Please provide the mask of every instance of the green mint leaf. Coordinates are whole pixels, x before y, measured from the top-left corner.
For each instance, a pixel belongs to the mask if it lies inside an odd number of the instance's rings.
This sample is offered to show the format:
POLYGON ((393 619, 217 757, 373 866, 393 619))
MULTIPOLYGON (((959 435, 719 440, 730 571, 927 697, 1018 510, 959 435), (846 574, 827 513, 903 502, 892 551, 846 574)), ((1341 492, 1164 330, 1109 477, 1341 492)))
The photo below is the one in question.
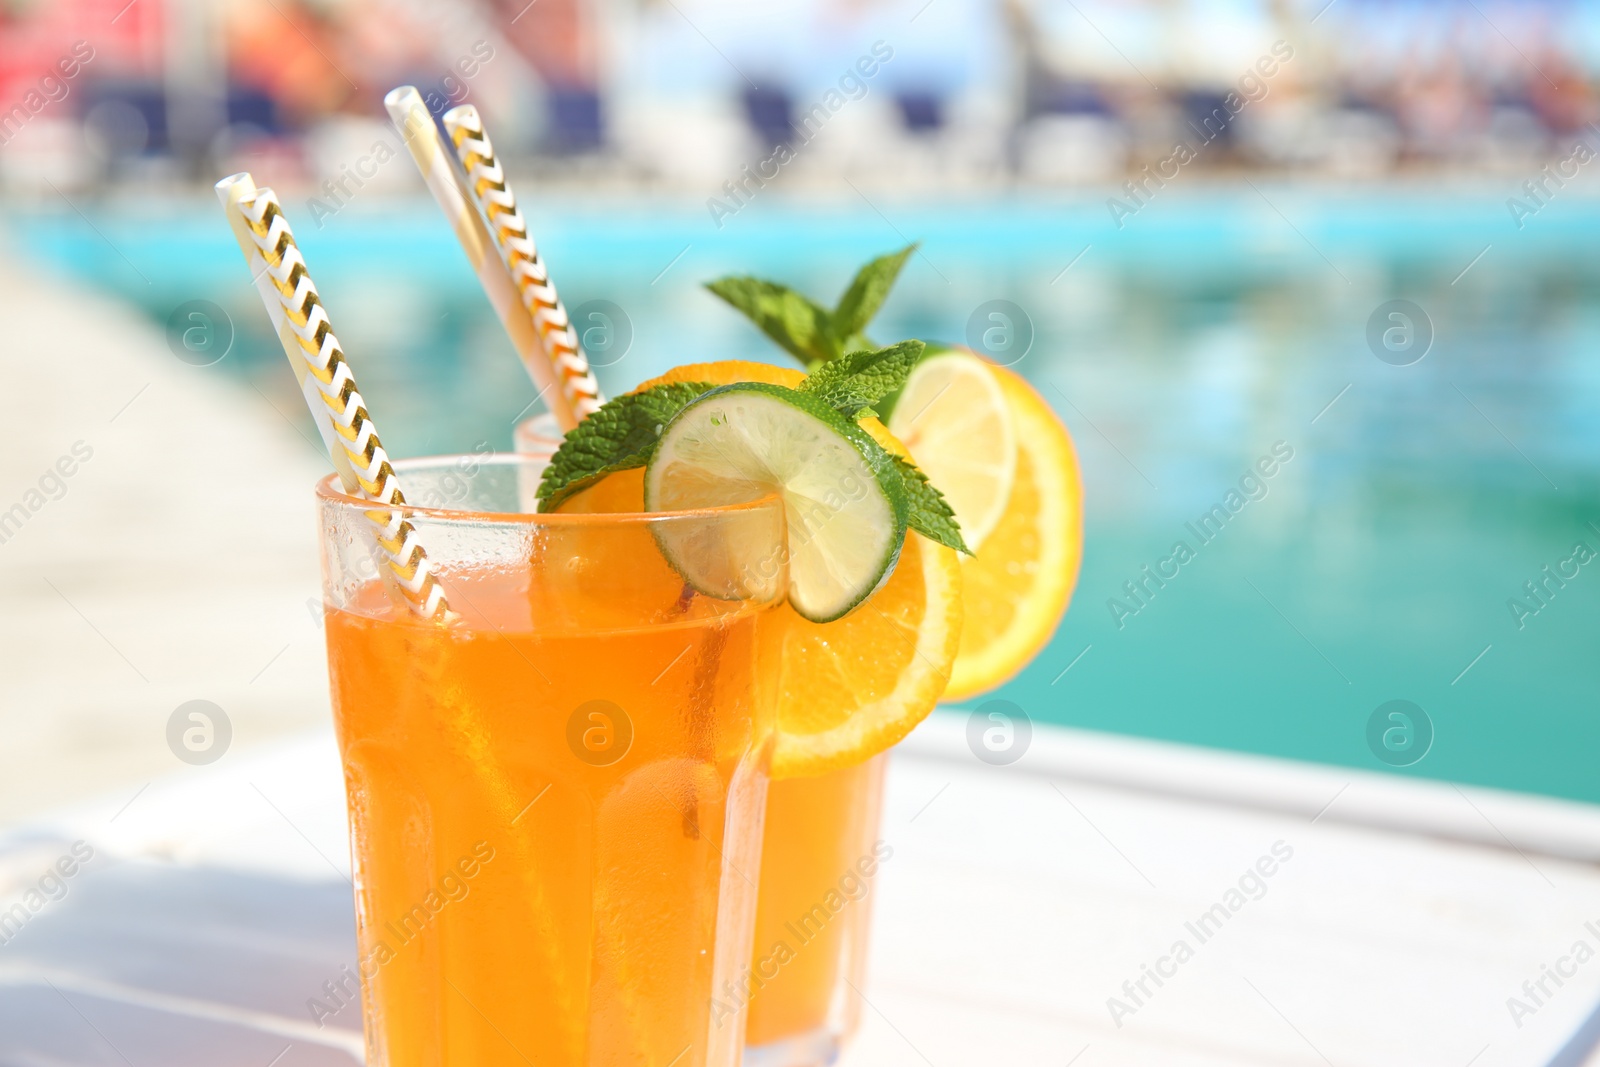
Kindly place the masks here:
POLYGON ((645 466, 653 453, 663 427, 686 405, 715 386, 705 383, 673 383, 614 398, 569 431, 544 472, 538 492, 540 512, 550 512, 574 494, 610 473, 645 466))
POLYGON ((906 490, 909 504, 908 526, 933 541, 969 555, 973 554, 965 543, 952 510, 942 494, 928 480, 925 474, 908 459, 895 455, 893 459, 899 471, 906 490))
POLYGON ((748 276, 728 276, 706 284, 706 288, 744 314, 769 337, 806 365, 836 358, 843 350, 832 332, 829 313, 797 292, 784 286, 748 276))
POLYGON ((914 243, 899 251, 876 258, 861 268, 840 299, 837 307, 830 317, 833 336, 841 341, 861 333, 880 308, 908 258, 918 248, 918 243, 914 243))
POLYGON ((871 414, 872 405, 903 387, 912 369, 922 356, 924 345, 922 341, 911 340, 874 351, 857 351, 825 363, 812 372, 800 385, 800 391, 813 394, 848 418, 857 419, 871 414))
MULTIPOLYGON (((903 384, 874 404, 878 417, 887 424, 894 413, 901 398, 903 384)), ((943 353, 958 351, 957 347, 934 340, 925 340, 921 360, 943 353)))

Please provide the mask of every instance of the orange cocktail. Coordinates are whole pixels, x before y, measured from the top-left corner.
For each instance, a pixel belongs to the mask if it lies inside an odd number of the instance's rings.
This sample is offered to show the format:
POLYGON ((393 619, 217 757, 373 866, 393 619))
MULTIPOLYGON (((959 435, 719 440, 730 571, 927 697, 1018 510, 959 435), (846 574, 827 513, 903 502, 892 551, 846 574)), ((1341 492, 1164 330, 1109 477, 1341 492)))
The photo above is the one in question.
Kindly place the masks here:
POLYGON ((861 987, 870 923, 870 912, 879 866, 892 856, 892 847, 878 839, 885 756, 819 776, 773 781, 769 791, 749 998, 748 1061, 761 1065, 829 1063, 859 1021, 859 998, 851 989, 861 987))
POLYGON ((758 631, 766 612, 783 597, 780 583, 722 600, 690 591, 659 553, 663 540, 716 552, 721 545, 782 544, 782 509, 773 502, 681 515, 536 516, 515 514, 530 460, 399 464, 412 500, 449 503, 455 511, 417 511, 411 518, 459 618, 446 626, 416 618, 370 578, 362 507, 324 483, 319 490, 324 536, 328 645, 336 721, 349 794, 369 1060, 375 1067, 660 1064, 730 1067, 738 1060, 742 1020, 713 1018, 713 991, 746 965, 772 721, 771 696, 758 631))
MULTIPOLYGON (((769 785, 752 958, 730 985, 719 987, 715 1009, 721 1019, 747 1014, 748 1061, 761 1067, 792 1067, 829 1062, 859 1021, 859 1000, 849 986, 860 986, 870 928, 870 898, 879 865, 893 850, 877 840, 886 757, 881 757, 821 775, 772 781, 769 785)), ((516 427, 515 445, 522 454, 547 460, 561 443, 560 431, 550 416, 536 416, 516 427)), ((594 494, 577 504, 584 508, 640 507, 636 488, 627 476, 620 476, 609 496, 594 494)))
MULTIPOLYGON (((732 982, 720 985, 716 1009, 720 1017, 747 1016, 746 1062, 751 1067, 805 1067, 832 1062, 859 1022, 863 974, 870 933, 871 906, 881 864, 892 856, 892 847, 878 838, 886 756, 880 755, 860 763, 819 774, 773 780, 769 786, 752 957, 732 982)), ((564 505, 583 511, 631 510, 643 506, 638 477, 626 471, 564 505)), ((518 452, 549 458, 561 444, 560 430, 548 415, 521 422, 514 435, 518 452)), ((676 372, 711 379, 726 365, 759 377, 784 371, 747 364, 709 365, 676 372)), ((776 665, 785 676, 809 673, 805 660, 793 660, 776 665)), ((806 625, 785 611, 786 625, 806 625)), ((848 635, 835 638, 849 646, 848 635)))

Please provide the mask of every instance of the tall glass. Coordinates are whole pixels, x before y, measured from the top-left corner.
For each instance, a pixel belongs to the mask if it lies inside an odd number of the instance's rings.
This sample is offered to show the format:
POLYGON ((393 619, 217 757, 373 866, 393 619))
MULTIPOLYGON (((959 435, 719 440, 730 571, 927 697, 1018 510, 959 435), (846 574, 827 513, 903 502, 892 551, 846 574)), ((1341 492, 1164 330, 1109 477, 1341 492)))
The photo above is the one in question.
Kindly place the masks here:
POLYGON ((775 780, 769 787, 749 999, 746 1067, 808 1067, 832 1063, 861 1020, 859 989, 863 982, 872 904, 879 869, 893 850, 878 838, 886 753, 858 765, 815 777, 775 780))
MULTIPOLYGON (((809 1067, 832 1062, 859 1022, 860 1000, 851 987, 861 986, 869 938, 871 899, 879 867, 891 851, 878 840, 886 755, 818 777, 774 781, 768 791, 756 926, 752 958, 724 1000, 748 1016, 746 1064, 756 1067, 809 1067)), ((561 443, 561 432, 550 415, 527 419, 515 429, 517 451, 547 459, 561 443)), ((615 506, 641 507, 640 491, 623 477, 617 490, 574 501, 581 508, 603 511, 615 506)))
POLYGON ((749 960, 773 714, 773 672, 757 631, 783 597, 782 581, 740 579, 708 592, 688 587, 661 552, 781 553, 784 516, 776 498, 730 508, 673 514, 539 515, 520 513, 541 461, 504 456, 427 459, 395 465, 413 506, 406 509, 457 617, 443 625, 414 617, 384 586, 367 503, 345 496, 331 478, 318 485, 331 687, 349 799, 368 1059, 372 1067, 602 1067, 650 1063, 680 1067, 734 1067, 739 1061, 744 1019, 719 1010, 719 991, 749 960))

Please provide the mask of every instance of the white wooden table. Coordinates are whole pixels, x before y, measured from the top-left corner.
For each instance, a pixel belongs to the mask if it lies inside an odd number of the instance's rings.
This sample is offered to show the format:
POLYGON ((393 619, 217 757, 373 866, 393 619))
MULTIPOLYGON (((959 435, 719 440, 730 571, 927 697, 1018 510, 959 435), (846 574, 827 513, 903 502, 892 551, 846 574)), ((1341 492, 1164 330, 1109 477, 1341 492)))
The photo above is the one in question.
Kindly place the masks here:
MULTIPOLYGON (((1270 1065, 1353 1067, 1576 1067, 1599 1032, 1600 958, 1560 963, 1579 940, 1600 951, 1600 813, 1588 807, 1044 728, 1015 766, 987 767, 966 751, 963 714, 940 712, 902 747, 892 764, 883 837, 894 849, 871 893, 876 925, 863 1032, 843 1060, 848 1067, 1270 1065), (1557 963, 1573 974, 1516 1023, 1506 1003, 1557 963), (1167 972, 1158 986, 1144 965, 1167 972)), ((0 949, 0 1067, 301 1067, 347 1065, 361 1057, 358 1009, 353 1005, 317 1026, 305 1003, 355 959, 341 777, 327 732, 228 757, 0 835, 0 914, 82 840, 95 854, 58 887, 0 949)))

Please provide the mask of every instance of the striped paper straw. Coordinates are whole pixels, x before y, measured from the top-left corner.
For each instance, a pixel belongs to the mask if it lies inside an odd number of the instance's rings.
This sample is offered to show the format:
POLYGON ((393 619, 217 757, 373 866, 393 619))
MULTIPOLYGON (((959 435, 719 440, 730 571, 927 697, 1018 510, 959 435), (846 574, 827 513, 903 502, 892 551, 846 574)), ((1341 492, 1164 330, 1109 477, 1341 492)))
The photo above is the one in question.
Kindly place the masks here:
POLYGON ((469 103, 446 112, 443 121, 468 182, 466 191, 488 222, 491 235, 537 329, 547 358, 554 368, 561 396, 561 404, 551 404, 565 430, 597 410, 604 401, 575 331, 551 281, 475 107, 469 103))
POLYGON ((218 181, 216 189, 258 289, 346 493, 389 507, 365 510, 396 587, 412 611, 427 619, 448 619, 451 610, 413 527, 400 510, 404 497, 277 198, 271 189, 258 189, 248 172, 218 181))
POLYGON ((465 181, 437 129, 418 89, 405 85, 388 93, 384 102, 392 120, 432 194, 458 238, 459 243, 522 362, 543 397, 555 393, 558 397, 549 404, 565 431, 577 423, 558 390, 554 365, 545 353, 542 341, 518 290, 494 246, 494 242, 472 200, 465 181))

